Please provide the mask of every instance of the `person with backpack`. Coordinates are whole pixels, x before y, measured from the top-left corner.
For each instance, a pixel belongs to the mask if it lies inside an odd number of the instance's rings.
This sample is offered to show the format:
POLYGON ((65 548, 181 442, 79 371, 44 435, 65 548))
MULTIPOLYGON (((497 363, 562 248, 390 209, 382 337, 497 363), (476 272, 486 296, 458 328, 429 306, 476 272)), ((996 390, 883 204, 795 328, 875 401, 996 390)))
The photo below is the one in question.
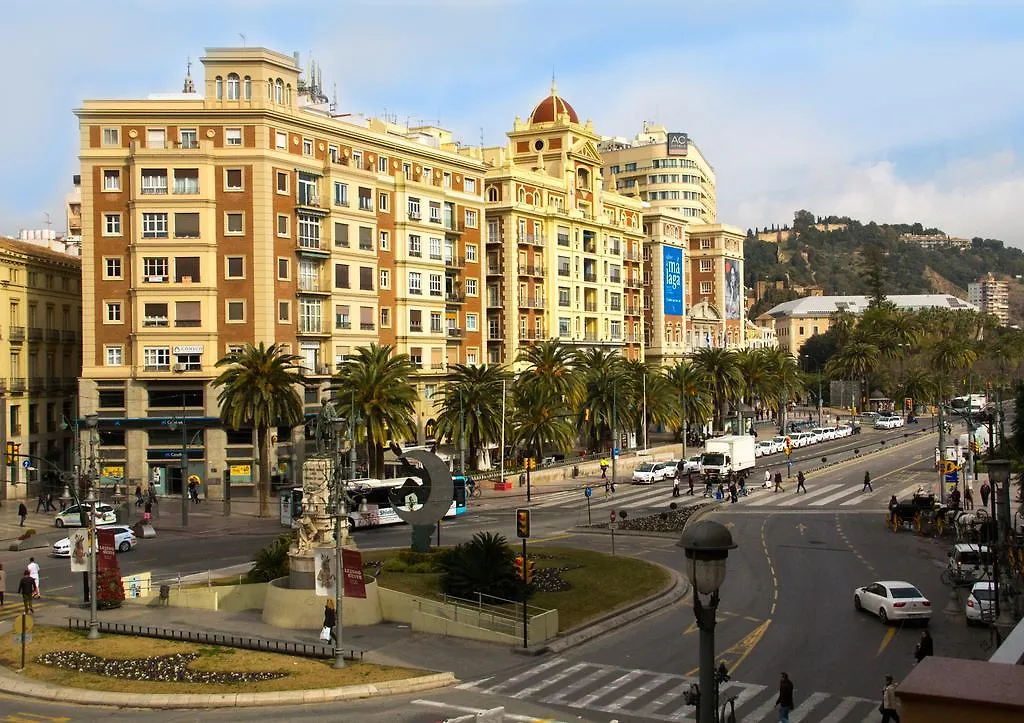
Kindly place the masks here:
POLYGON ((797 487, 796 492, 798 495, 802 489, 805 494, 807 494, 807 490, 805 486, 805 475, 801 469, 797 474, 797 487))

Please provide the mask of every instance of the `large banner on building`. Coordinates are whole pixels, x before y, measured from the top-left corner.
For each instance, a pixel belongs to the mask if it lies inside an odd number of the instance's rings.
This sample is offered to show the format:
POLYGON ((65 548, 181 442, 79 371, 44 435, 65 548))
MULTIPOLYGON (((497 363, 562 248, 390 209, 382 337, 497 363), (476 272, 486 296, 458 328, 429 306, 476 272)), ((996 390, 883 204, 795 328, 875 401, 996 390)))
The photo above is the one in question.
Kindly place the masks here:
POLYGON ((674 246, 662 245, 664 314, 681 316, 684 312, 683 291, 683 249, 674 246))
POLYGON ((725 274, 724 297, 725 319, 741 319, 742 294, 742 283, 739 271, 739 261, 735 259, 725 259, 724 264, 725 274))

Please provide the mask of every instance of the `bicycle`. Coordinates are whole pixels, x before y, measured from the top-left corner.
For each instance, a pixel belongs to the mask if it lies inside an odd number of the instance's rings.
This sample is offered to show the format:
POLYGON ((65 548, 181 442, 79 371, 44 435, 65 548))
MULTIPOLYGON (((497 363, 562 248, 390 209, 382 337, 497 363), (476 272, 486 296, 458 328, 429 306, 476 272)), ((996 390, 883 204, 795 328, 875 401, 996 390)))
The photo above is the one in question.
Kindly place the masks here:
POLYGON ((467 487, 467 498, 480 498, 482 495, 482 489, 479 485, 475 484, 468 484, 467 487))

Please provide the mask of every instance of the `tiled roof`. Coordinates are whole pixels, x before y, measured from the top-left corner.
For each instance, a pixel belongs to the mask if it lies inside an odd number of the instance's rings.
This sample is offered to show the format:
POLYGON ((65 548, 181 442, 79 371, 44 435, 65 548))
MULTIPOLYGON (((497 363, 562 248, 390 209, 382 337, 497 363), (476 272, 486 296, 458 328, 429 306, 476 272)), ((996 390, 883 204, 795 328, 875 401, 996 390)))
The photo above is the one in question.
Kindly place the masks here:
POLYGON ((48 247, 8 237, 0 236, 0 249, 8 250, 16 253, 39 257, 81 266, 81 261, 80 256, 65 253, 53 250, 48 247))

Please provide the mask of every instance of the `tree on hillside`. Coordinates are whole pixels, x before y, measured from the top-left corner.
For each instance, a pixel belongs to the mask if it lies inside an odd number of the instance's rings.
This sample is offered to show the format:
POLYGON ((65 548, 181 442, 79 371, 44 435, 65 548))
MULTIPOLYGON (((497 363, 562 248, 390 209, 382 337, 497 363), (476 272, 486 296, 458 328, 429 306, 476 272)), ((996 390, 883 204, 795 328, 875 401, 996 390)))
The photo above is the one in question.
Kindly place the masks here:
POLYGON ((885 291, 888 274, 884 250, 880 244, 868 244, 861 247, 862 271, 868 288, 869 306, 879 306, 885 299, 885 291))
POLYGON ((814 214, 806 210, 799 210, 794 213, 793 228, 795 232, 799 234, 804 232, 815 225, 816 220, 814 214))

